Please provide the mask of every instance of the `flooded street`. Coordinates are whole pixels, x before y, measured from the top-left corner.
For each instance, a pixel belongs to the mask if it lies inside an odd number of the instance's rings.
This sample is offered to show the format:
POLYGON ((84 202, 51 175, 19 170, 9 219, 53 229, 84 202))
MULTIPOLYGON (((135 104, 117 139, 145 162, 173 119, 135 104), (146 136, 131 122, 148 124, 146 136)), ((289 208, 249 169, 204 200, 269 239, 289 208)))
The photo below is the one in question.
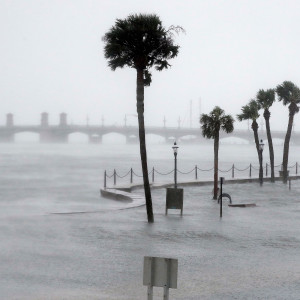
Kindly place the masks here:
MULTIPOLYGON (((265 183, 261 188, 258 183, 232 184, 225 183, 222 190, 231 195, 233 203, 256 203, 257 207, 241 208, 228 207, 224 199, 223 218, 219 219, 219 207, 211 195, 212 186, 184 187, 184 201, 183 218, 177 210, 170 210, 168 216, 164 216, 166 189, 152 190, 155 222, 150 225, 146 222, 145 206, 125 209, 129 204, 100 198, 99 189, 103 182, 103 173, 106 168, 111 170, 120 166, 120 171, 139 166, 137 146, 123 147, 119 154, 113 146, 69 145, 59 146, 49 145, 24 146, 15 144, 2 146, 1 155, 1 172, 0 233, 0 299, 146 299, 147 288, 142 285, 143 257, 147 255, 178 258, 178 288, 170 291, 170 299, 299 299, 300 291, 300 216, 299 181, 292 181, 291 190, 280 182, 265 183)), ((201 146, 184 145, 180 149, 181 168, 191 168, 196 164, 207 166, 212 165, 212 154, 208 150, 211 145, 201 146), (199 148, 204 155, 199 160, 199 148)), ((173 161, 170 145, 149 146, 149 160, 151 165, 158 165, 163 170, 171 169, 173 161)), ((241 147, 236 145, 223 145, 221 149, 220 160, 229 165, 236 162, 237 153, 241 147)), ((251 146, 242 145, 244 159, 239 157, 239 163, 246 165, 257 158, 251 146)), ((296 163, 298 150, 295 146, 291 151, 290 162, 296 163)), ((162 298, 162 288, 154 288, 155 298, 162 298)))

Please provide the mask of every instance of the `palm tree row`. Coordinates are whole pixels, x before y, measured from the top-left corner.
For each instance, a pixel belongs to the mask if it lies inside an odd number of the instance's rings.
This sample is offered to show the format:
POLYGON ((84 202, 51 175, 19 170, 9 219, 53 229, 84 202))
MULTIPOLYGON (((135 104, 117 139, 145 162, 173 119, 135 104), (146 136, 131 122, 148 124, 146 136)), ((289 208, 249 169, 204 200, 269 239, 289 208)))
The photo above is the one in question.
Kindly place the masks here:
MULTIPOLYGON (((152 77, 150 70, 153 66, 158 72, 170 67, 169 60, 176 57, 179 51, 179 46, 174 43, 174 34, 184 30, 178 26, 172 26, 167 29, 163 26, 159 17, 154 14, 133 14, 124 19, 117 19, 115 23, 103 37, 104 44, 104 55, 108 62, 109 67, 114 71, 125 66, 135 69, 136 73, 136 98, 139 129, 140 151, 148 222, 154 222, 151 193, 148 175, 147 157, 145 136, 144 113, 144 87, 151 85, 152 77)), ((257 95, 256 99, 251 100, 248 104, 242 107, 242 113, 237 116, 239 121, 246 120, 252 120, 252 126, 256 146, 260 163, 262 158, 259 151, 258 128, 257 119, 259 116, 259 109, 264 109, 264 117, 266 121, 266 125, 270 154, 271 176, 272 181, 274 181, 274 154, 269 120, 270 118, 270 113, 269 109, 275 100, 275 90, 271 89, 266 91, 260 90, 257 95)), ((203 136, 214 139, 214 198, 217 199, 218 168, 219 132, 223 130, 228 133, 233 131, 233 127, 234 119, 229 115, 225 115, 225 112, 220 107, 216 106, 209 115, 202 114, 200 118, 203 136)), ((287 182, 287 171, 289 144, 294 116, 299 110, 297 105, 300 101, 300 92, 299 88, 289 81, 285 81, 282 85, 277 86, 276 91, 279 101, 282 101, 284 105, 289 105, 289 120, 287 132, 284 145, 283 164, 283 173, 284 181, 287 182)))
POLYGON ((286 136, 285 137, 282 164, 282 170, 283 182, 286 183, 288 178, 288 162, 289 146, 294 118, 295 114, 299 112, 299 108, 297 104, 300 103, 300 89, 295 84, 290 81, 285 81, 274 89, 262 90, 264 89, 259 90, 256 96, 256 99, 251 99, 248 104, 242 107, 242 113, 237 115, 238 121, 251 120, 252 124, 251 126, 254 133, 254 138, 259 160, 260 164, 262 161, 261 151, 259 151, 258 127, 257 120, 260 115, 258 110, 263 109, 263 116, 265 120, 267 137, 269 147, 269 151, 271 172, 271 182, 275 182, 274 165, 274 152, 272 139, 270 125, 270 108, 275 101, 275 92, 278 97, 278 101, 282 101, 283 105, 288 105, 289 113, 289 118, 286 136))
MULTIPOLYGON (((283 159, 282 166, 283 180, 286 184, 288 174, 287 170, 288 162, 289 143, 291 134, 294 116, 300 109, 297 105, 300 101, 300 90, 296 85, 289 81, 285 81, 275 89, 259 90, 256 96, 256 99, 251 99, 248 104, 242 107, 241 113, 236 116, 239 121, 248 120, 252 121, 251 127, 253 131, 255 144, 258 156, 259 164, 262 165, 262 152, 259 148, 258 125, 257 120, 260 116, 259 111, 263 108, 263 116, 266 123, 267 141, 268 139, 270 161, 271 173, 271 182, 275 182, 274 165, 274 152, 270 124, 270 108, 275 101, 275 92, 278 96, 278 100, 283 102, 284 105, 289 105, 289 122, 284 144, 283 159)), ((203 136, 210 139, 214 139, 214 194, 213 198, 217 200, 218 190, 218 162, 219 140, 219 135, 220 129, 230 134, 234 129, 233 125, 234 119, 229 115, 225 115, 225 112, 220 107, 216 106, 209 114, 202 114, 200 117, 200 122, 203 136)), ((263 175, 263 171, 260 167, 260 179, 263 175)))

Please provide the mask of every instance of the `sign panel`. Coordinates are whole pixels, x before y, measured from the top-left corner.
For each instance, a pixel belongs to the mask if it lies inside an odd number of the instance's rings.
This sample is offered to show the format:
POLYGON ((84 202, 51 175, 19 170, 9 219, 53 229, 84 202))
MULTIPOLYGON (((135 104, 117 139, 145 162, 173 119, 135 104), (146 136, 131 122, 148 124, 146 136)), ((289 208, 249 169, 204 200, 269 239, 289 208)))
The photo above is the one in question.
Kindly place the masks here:
POLYGON ((144 268, 143 281, 143 285, 150 286, 160 287, 173 288, 177 288, 178 261, 177 259, 157 257, 144 257, 144 268))
POLYGON ((182 215, 183 207, 183 189, 173 188, 167 188, 166 203, 166 215, 168 209, 180 209, 182 215))

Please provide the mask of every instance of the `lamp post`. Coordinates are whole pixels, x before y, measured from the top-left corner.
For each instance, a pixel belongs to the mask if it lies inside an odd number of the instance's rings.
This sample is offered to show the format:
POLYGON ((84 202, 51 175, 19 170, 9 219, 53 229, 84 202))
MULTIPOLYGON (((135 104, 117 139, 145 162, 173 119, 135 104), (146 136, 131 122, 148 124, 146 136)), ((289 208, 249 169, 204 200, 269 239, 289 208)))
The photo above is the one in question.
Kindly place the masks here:
MULTIPOLYGON (((173 147, 172 145, 172 147, 174 155, 174 165, 175 163, 174 172, 174 188, 167 188, 166 201, 166 208, 165 213, 167 216, 168 210, 169 209, 180 209, 181 211, 181 215, 182 217, 183 209, 183 189, 181 188, 177 188, 177 157, 178 147, 175 140, 173 147)), ((164 299, 168 299, 166 298, 164 297, 164 299)))
POLYGON ((263 182, 263 154, 264 144, 262 139, 261 138, 259 145, 260 161, 260 165, 259 176, 260 186, 262 186, 263 182))
POLYGON ((174 172, 174 187, 177 188, 177 152, 179 147, 177 145, 175 140, 173 147, 172 147, 174 154, 174 165, 175 163, 174 172))

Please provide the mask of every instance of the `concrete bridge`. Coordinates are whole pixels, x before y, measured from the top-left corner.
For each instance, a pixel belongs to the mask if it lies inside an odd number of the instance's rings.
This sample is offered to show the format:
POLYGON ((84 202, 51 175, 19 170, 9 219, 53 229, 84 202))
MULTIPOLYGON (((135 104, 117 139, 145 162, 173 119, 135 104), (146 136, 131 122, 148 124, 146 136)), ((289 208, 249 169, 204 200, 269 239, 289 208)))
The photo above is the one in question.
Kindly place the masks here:
MULTIPOLYGON (((112 133, 117 133, 125 136, 127 143, 131 143, 138 142, 138 126, 116 126, 76 125, 69 125, 67 122, 67 116, 64 112, 60 114, 59 123, 58 125, 49 125, 48 118, 48 113, 41 113, 41 121, 39 125, 29 125, 23 126, 14 124, 13 114, 6 114, 6 125, 0 127, 0 142, 14 142, 15 134, 25 132, 38 133, 40 142, 45 143, 68 143, 68 136, 73 133, 81 133, 87 135, 90 143, 101 143, 104 135, 112 133)), ((171 141, 172 143, 175 139, 184 141, 185 139, 190 142, 204 142, 199 125, 199 128, 161 127, 156 127, 152 126, 146 127, 146 134, 151 134, 163 137, 166 142, 171 141)), ((220 138, 234 137, 246 140, 252 143, 254 139, 252 130, 234 130, 234 132, 230 134, 224 134, 222 131, 220 138)), ((284 131, 272 131, 272 137, 275 138, 284 140, 286 132, 284 131)), ((293 132, 291 141, 296 144, 300 144, 300 133, 296 132, 293 132)), ((265 131, 259 130, 259 139, 267 140, 265 131)))

